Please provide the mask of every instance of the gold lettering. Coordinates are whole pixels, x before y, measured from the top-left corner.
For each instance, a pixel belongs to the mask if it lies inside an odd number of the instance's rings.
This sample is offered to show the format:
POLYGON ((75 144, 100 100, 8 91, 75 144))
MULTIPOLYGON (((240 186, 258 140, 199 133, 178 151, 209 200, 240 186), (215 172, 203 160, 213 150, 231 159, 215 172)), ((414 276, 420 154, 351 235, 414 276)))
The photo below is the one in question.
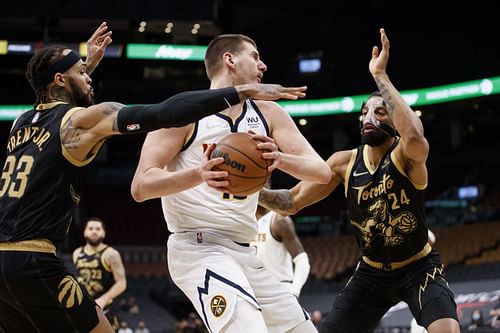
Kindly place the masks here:
POLYGON ((394 180, 393 179, 389 179, 387 182, 387 189, 389 189, 389 190, 393 187, 394 183, 394 180))
POLYGON ((36 143, 40 151, 42 150, 42 145, 49 139, 51 135, 50 132, 46 131, 46 133, 44 133, 43 137, 36 143))
POLYGON ((16 133, 16 146, 20 145, 21 143, 21 135, 22 131, 20 128, 16 133))
POLYGON ((45 131, 45 130, 43 127, 39 132, 37 136, 33 138, 33 142, 36 144, 37 144, 39 140, 40 140, 43 135, 45 131))
POLYGON ((24 128, 24 134, 22 143, 24 143, 28 141, 31 137, 31 127, 28 127, 24 128))

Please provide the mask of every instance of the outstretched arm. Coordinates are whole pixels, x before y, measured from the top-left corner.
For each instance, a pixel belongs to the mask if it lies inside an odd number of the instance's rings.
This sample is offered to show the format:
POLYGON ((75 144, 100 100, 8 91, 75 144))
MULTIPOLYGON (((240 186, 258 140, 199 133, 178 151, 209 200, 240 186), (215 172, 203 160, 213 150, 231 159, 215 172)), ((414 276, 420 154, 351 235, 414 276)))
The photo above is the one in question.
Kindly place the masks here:
POLYGON ((351 151, 340 151, 331 155, 327 162, 332 174, 329 184, 321 184, 309 181, 301 181, 296 186, 289 190, 272 190, 264 188, 259 191, 259 205, 271 210, 276 211, 283 215, 291 215, 295 214, 304 208, 313 204, 325 198, 334 191, 336 187, 344 181, 344 175, 351 156, 351 151))
POLYGON ((288 88, 273 84, 247 84, 234 87, 209 90, 190 91, 177 94, 160 103, 149 105, 128 106, 114 102, 107 102, 92 106, 86 109, 78 109, 68 117, 62 126, 61 134, 65 148, 69 151, 72 157, 80 161, 87 159, 89 154, 101 145, 104 139, 110 136, 119 134, 147 132, 162 128, 181 127, 194 122, 208 115, 218 112, 247 98, 277 99, 282 98, 295 99, 304 95, 305 87, 288 88))
POLYGON ((404 164, 405 171, 406 171, 414 183, 427 184, 427 173, 425 167, 425 162, 427 158, 429 150, 429 146, 427 141, 424 136, 424 131, 422 123, 415 113, 401 96, 390 80, 386 72, 386 69, 389 56, 389 50, 390 44, 384 29, 380 29, 382 49, 380 52, 377 46, 373 47, 371 60, 369 64, 369 69, 387 105, 388 110, 401 137, 401 141, 397 149, 397 153, 401 155, 400 162, 404 164))

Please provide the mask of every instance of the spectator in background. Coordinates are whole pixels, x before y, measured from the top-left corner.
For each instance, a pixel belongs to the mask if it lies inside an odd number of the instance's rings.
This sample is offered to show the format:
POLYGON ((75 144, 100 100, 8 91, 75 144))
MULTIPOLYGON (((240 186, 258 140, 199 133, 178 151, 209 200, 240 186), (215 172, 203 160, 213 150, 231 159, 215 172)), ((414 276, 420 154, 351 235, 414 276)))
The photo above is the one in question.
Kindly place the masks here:
POLYGON ((314 310, 311 315, 311 319, 315 327, 319 328, 322 318, 322 312, 319 310, 314 310))
POLYGON ((146 327, 145 322, 141 320, 142 321, 139 321, 135 330, 134 333, 150 333, 150 332, 149 328, 146 327))
POLYGON ((491 323, 491 327, 494 328, 500 328, 500 300, 499 300, 496 306, 489 312, 490 316, 492 316, 491 323))
POLYGON ((475 330, 479 328, 483 328, 487 325, 485 325, 482 311, 479 309, 475 309, 471 314, 471 320, 469 325, 468 326, 468 330, 475 330))
POLYGON ((118 333, 134 333, 132 329, 129 327, 128 322, 124 321, 121 321, 120 324, 120 326, 117 332, 118 333))

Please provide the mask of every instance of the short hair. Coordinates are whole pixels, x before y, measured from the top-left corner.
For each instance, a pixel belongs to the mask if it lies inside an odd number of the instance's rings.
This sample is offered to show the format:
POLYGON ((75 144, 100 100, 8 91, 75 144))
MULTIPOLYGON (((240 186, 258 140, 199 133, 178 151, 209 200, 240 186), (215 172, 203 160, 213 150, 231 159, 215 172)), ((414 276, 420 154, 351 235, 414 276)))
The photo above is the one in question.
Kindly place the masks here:
POLYGON ((226 52, 236 53, 242 49, 243 42, 247 42, 251 44, 256 47, 254 40, 247 36, 240 34, 225 34, 215 37, 209 44, 205 56, 205 65, 207 77, 211 80, 216 73, 220 70, 222 63, 222 55, 226 52))
POLYGON ((103 230, 106 231, 106 225, 104 221, 100 218, 96 217, 92 217, 88 219, 87 220, 84 224, 84 228, 83 229, 85 230, 89 222, 97 222, 101 223, 103 230))
MULTIPOLYGON (((64 50, 69 49, 65 46, 61 45, 57 45, 53 46, 47 47, 35 52, 34 56, 30 59, 27 66, 26 75, 28 82, 32 82, 33 78, 37 76, 62 58, 64 57, 63 52, 64 50)), ((36 100, 35 105, 45 102, 46 94, 47 90, 45 86, 35 91, 36 96, 36 100)))

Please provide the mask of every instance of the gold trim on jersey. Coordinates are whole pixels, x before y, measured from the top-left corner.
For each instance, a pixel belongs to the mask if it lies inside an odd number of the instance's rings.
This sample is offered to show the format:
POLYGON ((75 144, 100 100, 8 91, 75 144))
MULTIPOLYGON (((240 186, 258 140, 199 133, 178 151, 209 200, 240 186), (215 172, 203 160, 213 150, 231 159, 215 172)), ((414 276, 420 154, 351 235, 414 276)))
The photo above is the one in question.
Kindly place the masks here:
POLYGON ((104 257, 104 253, 111 247, 107 246, 101 254, 100 260, 102 265, 106 271, 111 272, 112 272, 112 270, 110 266, 109 266, 107 262, 105 262, 104 257))
POLYGON ((45 103, 39 104, 36 106, 35 110, 39 111, 46 110, 50 109, 60 104, 68 104, 68 103, 60 101, 56 101, 56 102, 45 103))
POLYGON ((345 187, 344 189, 346 199, 348 194, 349 183, 351 171, 356 159, 357 153, 357 149, 352 149, 351 153, 351 157, 346 168, 345 174, 344 175, 344 179, 345 187))
POLYGON ((390 155, 390 157, 393 163, 401 174, 407 178, 413 185, 417 190, 422 190, 426 189, 427 185, 427 183, 425 184, 418 184, 412 181, 409 176, 408 176, 404 170, 404 169, 396 157, 395 152, 394 150, 393 150, 390 155))
MULTIPOLYGON (((62 154, 70 163, 78 167, 82 167, 87 165, 92 162, 95 157, 98 153, 96 152, 88 158, 82 161, 80 161, 76 159, 72 156, 71 155, 61 142, 62 154)), ((74 107, 67 111, 66 113, 63 117, 61 123, 61 128, 62 128, 72 114, 81 109, 84 109, 81 107, 74 107)))
POLYGON ((373 169, 371 164, 369 161, 367 145, 363 145, 363 162, 365 166, 366 167, 368 172, 372 175, 375 173, 375 169, 373 169))
POLYGON ((377 269, 393 271, 394 270, 399 269, 426 256, 431 252, 432 248, 428 242, 421 251, 409 258, 405 260, 397 262, 393 262, 386 264, 379 262, 374 261, 365 256, 362 257, 363 261, 370 266, 377 269))
POLYGON ((35 239, 31 240, 27 240, 12 242, 0 242, 0 251, 17 251, 36 252, 56 254, 56 248, 54 244, 50 240, 46 239, 35 239))

